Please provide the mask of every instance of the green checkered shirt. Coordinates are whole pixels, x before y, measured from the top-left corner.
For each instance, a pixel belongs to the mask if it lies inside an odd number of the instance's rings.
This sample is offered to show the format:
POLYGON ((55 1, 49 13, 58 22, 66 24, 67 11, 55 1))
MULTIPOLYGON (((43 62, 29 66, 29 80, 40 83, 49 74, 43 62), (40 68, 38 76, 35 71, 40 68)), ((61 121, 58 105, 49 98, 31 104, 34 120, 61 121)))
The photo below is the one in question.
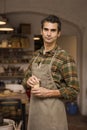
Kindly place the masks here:
POLYGON ((43 47, 39 50, 35 52, 33 57, 29 64, 29 66, 27 70, 26 71, 25 76, 23 80, 23 85, 26 86, 26 82, 28 78, 32 75, 32 63, 36 56, 38 55, 37 59, 34 61, 38 64, 42 61, 43 61, 42 64, 49 64, 51 60, 51 58, 55 53, 56 50, 57 52, 55 56, 55 58, 52 64, 51 71, 53 79, 57 87, 60 91, 61 95, 61 98, 64 99, 71 100, 76 99, 79 91, 79 84, 78 80, 77 71, 76 65, 74 60, 66 51, 61 49, 60 47, 56 46, 54 49, 48 52, 47 51, 44 55, 43 52, 44 48, 43 47))

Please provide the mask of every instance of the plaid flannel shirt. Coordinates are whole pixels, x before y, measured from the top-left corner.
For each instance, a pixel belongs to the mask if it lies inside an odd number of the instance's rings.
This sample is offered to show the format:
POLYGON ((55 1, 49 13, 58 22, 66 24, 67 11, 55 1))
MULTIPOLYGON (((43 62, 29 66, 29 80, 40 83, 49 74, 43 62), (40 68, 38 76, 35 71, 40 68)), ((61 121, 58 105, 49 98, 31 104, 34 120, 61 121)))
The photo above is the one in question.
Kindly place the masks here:
POLYGON ((78 78, 76 65, 74 60, 72 56, 69 55, 66 51, 61 49, 61 48, 57 46, 52 50, 50 51, 45 54, 43 54, 43 49, 44 49, 43 47, 39 50, 35 52, 33 57, 30 62, 29 65, 28 69, 26 71, 25 76, 23 80, 23 85, 26 86, 26 82, 28 78, 32 75, 32 63, 35 57, 39 54, 39 55, 35 62, 38 64, 39 63, 41 62, 39 61, 43 61, 42 64, 49 64, 51 60, 51 58, 54 54, 56 50, 57 52, 55 56, 55 59, 52 65, 51 69, 51 73, 54 81, 61 94, 61 98, 65 99, 70 100, 76 99, 79 91, 79 83, 78 78))

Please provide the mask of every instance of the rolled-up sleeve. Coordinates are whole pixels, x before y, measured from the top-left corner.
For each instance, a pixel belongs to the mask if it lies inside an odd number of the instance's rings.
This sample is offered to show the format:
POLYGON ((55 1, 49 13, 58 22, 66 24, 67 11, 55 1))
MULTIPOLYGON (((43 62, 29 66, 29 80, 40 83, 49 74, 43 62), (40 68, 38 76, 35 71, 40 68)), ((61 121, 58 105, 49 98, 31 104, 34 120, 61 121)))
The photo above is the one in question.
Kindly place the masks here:
POLYGON ((63 62, 62 67, 62 71, 61 72, 64 79, 66 85, 61 87, 60 90, 61 95, 64 99, 68 99, 71 100, 76 99, 79 91, 80 91, 79 87, 79 83, 78 79, 77 70, 76 64, 73 58, 69 56, 67 56, 63 62))
POLYGON ((31 60, 27 69, 25 72, 23 82, 22 80, 22 84, 25 88, 25 90, 27 86, 27 82, 28 78, 32 75, 31 67, 32 69, 31 65, 32 67, 32 60, 31 60))

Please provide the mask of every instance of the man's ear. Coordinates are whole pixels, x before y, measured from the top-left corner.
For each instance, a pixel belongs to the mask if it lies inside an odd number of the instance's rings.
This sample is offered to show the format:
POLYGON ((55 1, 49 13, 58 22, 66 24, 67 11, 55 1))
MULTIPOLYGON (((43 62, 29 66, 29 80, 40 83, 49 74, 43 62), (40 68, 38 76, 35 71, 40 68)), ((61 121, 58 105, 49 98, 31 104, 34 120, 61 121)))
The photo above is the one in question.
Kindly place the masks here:
POLYGON ((61 33, 61 31, 58 32, 58 37, 60 37, 61 33))

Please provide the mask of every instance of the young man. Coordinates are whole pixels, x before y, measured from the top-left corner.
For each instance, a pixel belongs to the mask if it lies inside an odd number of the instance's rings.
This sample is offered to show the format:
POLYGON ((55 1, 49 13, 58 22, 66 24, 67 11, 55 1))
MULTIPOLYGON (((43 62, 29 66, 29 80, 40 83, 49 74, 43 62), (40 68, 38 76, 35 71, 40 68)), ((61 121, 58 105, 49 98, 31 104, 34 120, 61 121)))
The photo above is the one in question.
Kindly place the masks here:
POLYGON ((25 75, 23 82, 24 85, 31 88, 31 94, 29 112, 28 130, 68 130, 67 120, 66 116, 65 107, 63 101, 66 100, 71 100, 76 99, 79 89, 77 74, 76 66, 74 60, 66 51, 61 49, 58 45, 57 40, 61 33, 61 24, 60 20, 57 16, 53 15, 49 15, 49 16, 42 20, 41 23, 41 32, 43 39, 43 47, 37 51, 36 51, 34 56, 31 61, 25 75))

